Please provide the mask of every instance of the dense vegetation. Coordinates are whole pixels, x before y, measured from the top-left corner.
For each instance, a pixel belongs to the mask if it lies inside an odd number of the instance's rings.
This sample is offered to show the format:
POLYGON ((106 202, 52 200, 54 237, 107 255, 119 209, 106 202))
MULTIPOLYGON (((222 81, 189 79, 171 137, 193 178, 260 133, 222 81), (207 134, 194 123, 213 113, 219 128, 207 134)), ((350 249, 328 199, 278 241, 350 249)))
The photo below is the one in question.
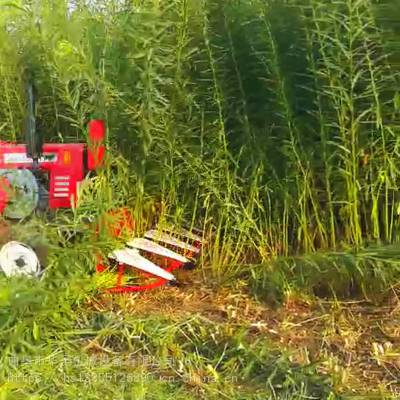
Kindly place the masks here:
MULTIPOLYGON (((384 291, 400 274, 396 244, 399 239, 400 197, 400 48, 397 40, 400 30, 400 3, 396 0, 159 0, 66 1, 66 0, 0 1, 0 140, 22 140, 25 103, 23 86, 26 69, 33 74, 39 95, 37 112, 39 127, 48 141, 85 141, 87 121, 93 117, 105 118, 111 155, 109 168, 101 174, 73 215, 60 215, 58 221, 73 231, 84 214, 102 211, 110 205, 127 204, 134 209, 138 221, 144 223, 167 215, 171 219, 191 221, 213 231, 212 245, 204 256, 204 268, 211 267, 213 283, 216 278, 244 277, 258 292, 274 300, 296 287, 326 296, 328 288, 349 296, 356 285, 366 297, 372 296, 378 287, 384 291)), ((14 297, 13 290, 4 295, 5 311, 0 315, 8 325, 0 340, 8 342, 5 357, 20 351, 33 351, 28 339, 14 343, 25 328, 33 330, 34 341, 40 342, 35 313, 43 314, 43 324, 49 324, 51 305, 68 308, 53 315, 42 350, 44 354, 52 353, 52 345, 73 352, 73 345, 67 344, 67 335, 91 335, 95 331, 134 349, 128 332, 135 324, 151 336, 167 335, 171 343, 190 337, 190 345, 175 348, 182 359, 201 347, 196 341, 207 341, 202 321, 189 321, 164 331, 157 321, 127 322, 123 325, 114 314, 109 321, 95 322, 92 314, 79 320, 77 328, 75 313, 84 313, 69 283, 60 278, 73 267, 86 273, 92 268, 90 246, 84 236, 81 242, 68 246, 51 256, 53 278, 59 276, 61 300, 57 301, 44 288, 42 296, 47 296, 41 305, 27 306, 14 297), (17 330, 11 327, 21 314, 27 319, 17 330), (55 328, 70 332, 54 338, 55 328)), ((234 337, 237 353, 228 355, 234 362, 221 362, 226 349, 216 340, 215 354, 199 353, 189 364, 212 372, 217 364, 226 374, 268 381, 267 389, 271 398, 291 398, 308 394, 317 398, 336 398, 326 381, 314 383, 312 371, 293 372, 297 376, 282 378, 291 363, 234 337), (257 371, 273 358, 280 360, 275 368, 257 371), (276 382, 285 382, 280 390, 273 389, 276 382)), ((157 395, 149 395, 143 380, 125 398, 163 398, 168 391, 159 383, 157 395)), ((211 387, 205 398, 226 394, 231 399, 237 388, 211 387)), ((59 234, 56 224, 48 224, 48 235, 54 237, 59 234)), ((151 342, 146 352, 169 346, 151 342)), ((109 398, 124 398, 115 393, 119 390, 101 386, 96 391, 117 390, 109 398)), ((76 398, 81 386, 69 386, 78 390, 65 398, 76 398)), ((180 389, 170 397, 180 398, 180 389)), ((49 398, 60 398, 52 391, 49 398)))
POLYGON ((86 6, 81 2, 52 1, 3 3, 1 17, 1 69, 2 103, 0 118, 3 134, 17 135, 21 132, 24 96, 20 83, 25 67, 33 70, 40 97, 39 122, 49 141, 84 139, 85 125, 90 117, 99 116, 106 119, 109 131, 109 144, 129 159, 130 196, 140 203, 145 195, 163 201, 176 212, 216 217, 226 231, 253 245, 264 256, 339 247, 344 244, 359 245, 366 240, 390 242, 396 239, 399 200, 396 196, 398 180, 398 125, 399 100, 397 63, 400 55, 395 43, 397 9, 395 2, 375 4, 371 1, 340 0, 333 3, 320 1, 182 1, 165 2, 154 1, 106 2, 86 6))

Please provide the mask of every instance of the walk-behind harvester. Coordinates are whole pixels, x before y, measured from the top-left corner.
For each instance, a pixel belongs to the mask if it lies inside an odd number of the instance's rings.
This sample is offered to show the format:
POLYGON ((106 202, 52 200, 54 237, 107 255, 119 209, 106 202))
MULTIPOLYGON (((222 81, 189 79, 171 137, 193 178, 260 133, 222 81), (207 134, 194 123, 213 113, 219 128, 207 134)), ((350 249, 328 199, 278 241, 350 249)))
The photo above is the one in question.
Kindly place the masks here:
MULTIPOLYGON (((103 166, 106 149, 105 142, 105 123, 101 120, 91 120, 88 125, 88 143, 43 143, 41 135, 36 129, 34 88, 30 84, 27 91, 28 103, 28 114, 26 130, 26 144, 0 141, 0 216, 12 223, 16 221, 22 223, 38 212, 45 217, 52 210, 70 208, 77 204, 81 184, 103 166)), ((100 273, 105 271, 115 273, 115 284, 107 290, 119 293, 147 290, 167 284, 175 283, 176 279, 172 272, 179 268, 192 268, 198 259, 204 242, 201 231, 193 229, 184 229, 173 226, 163 226, 147 231, 142 238, 134 237, 127 241, 125 247, 116 249, 104 258, 99 256, 96 270, 100 273)), ((45 267, 31 246, 14 240, 4 244, 0 250, 0 268, 6 276, 18 275, 41 276, 45 267)), ((119 236, 122 225, 133 233, 133 220, 127 209, 109 211, 119 215, 120 219, 112 230, 113 236, 119 236)))

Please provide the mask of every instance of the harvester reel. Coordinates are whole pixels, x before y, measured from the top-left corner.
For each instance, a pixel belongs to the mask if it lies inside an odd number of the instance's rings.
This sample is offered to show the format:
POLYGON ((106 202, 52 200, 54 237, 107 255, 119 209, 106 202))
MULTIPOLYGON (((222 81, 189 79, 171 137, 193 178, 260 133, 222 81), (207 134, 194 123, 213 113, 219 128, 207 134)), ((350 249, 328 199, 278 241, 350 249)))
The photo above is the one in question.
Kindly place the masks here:
POLYGON ((39 188, 38 183, 33 173, 27 169, 0 169, 0 179, 4 180, 7 184, 8 188, 0 187, 0 190, 4 191, 6 190, 11 193, 7 193, 8 201, 3 213, 4 217, 15 220, 21 220, 31 215, 38 205, 39 199, 39 188))
MULTIPOLYGON (((177 280, 172 271, 179 269, 189 270, 193 268, 198 260, 202 248, 205 243, 204 238, 191 230, 181 229, 174 226, 160 226, 155 229, 146 232, 142 238, 133 237, 126 242, 125 246, 115 250, 108 256, 109 261, 100 258, 96 268, 98 272, 108 271, 116 273, 116 280, 114 286, 107 289, 108 293, 124 293, 146 291, 165 285, 177 285, 177 280)), ((120 236, 119 228, 113 230, 116 237, 120 236)), ((133 226, 133 223, 128 223, 126 227, 129 233, 129 226, 133 226)), ((114 228, 118 227, 117 223, 114 228)))

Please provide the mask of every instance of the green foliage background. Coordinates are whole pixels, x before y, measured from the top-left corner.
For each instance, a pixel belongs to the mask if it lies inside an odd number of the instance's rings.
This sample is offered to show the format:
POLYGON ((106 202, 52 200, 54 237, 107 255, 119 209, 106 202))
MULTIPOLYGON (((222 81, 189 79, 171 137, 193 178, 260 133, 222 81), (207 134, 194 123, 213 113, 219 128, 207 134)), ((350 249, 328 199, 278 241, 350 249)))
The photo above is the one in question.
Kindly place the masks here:
POLYGON ((41 1, 0 2, 0 72, 1 100, 0 115, 1 139, 22 139, 24 104, 21 75, 27 66, 33 71, 40 95, 38 109, 39 126, 48 141, 85 140, 87 121, 92 117, 105 118, 108 128, 108 142, 115 155, 121 154, 129 163, 124 171, 124 198, 140 207, 150 198, 151 202, 163 201, 174 214, 200 221, 210 220, 222 230, 221 241, 233 240, 238 261, 248 259, 248 244, 256 251, 256 259, 277 255, 362 244, 366 241, 394 242, 398 233, 400 204, 397 192, 399 180, 399 116, 400 102, 398 66, 400 51, 396 38, 399 32, 399 1, 345 0, 334 1, 310 0, 263 1, 259 0, 83 1, 41 1))

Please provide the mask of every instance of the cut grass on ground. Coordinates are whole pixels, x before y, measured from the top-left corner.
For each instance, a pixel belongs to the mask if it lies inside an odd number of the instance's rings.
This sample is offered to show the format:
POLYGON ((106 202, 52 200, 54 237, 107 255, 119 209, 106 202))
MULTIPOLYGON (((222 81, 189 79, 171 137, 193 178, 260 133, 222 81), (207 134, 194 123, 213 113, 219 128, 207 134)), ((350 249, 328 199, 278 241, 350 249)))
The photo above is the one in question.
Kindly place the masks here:
POLYGON ((219 326, 236 330, 245 329, 247 338, 251 340, 263 339, 271 349, 280 349, 288 355, 288 359, 295 365, 307 366, 317 364, 318 373, 331 377, 335 392, 345 396, 365 395, 365 398, 383 398, 393 396, 400 392, 400 302, 395 289, 381 305, 372 305, 366 301, 331 301, 292 294, 288 294, 280 307, 271 307, 255 300, 240 284, 233 292, 231 288, 212 289, 207 287, 186 290, 172 289, 173 295, 168 291, 160 291, 149 296, 124 298, 111 302, 97 303, 96 310, 111 310, 117 313, 126 313, 142 318, 166 317, 175 323, 179 323, 192 316, 219 326))
POLYGON ((244 282, 237 282, 236 286, 215 288, 193 281, 191 285, 180 288, 167 288, 143 295, 115 296, 85 293, 85 284, 70 283, 66 288, 50 295, 44 288, 27 288, 24 282, 16 283, 2 299, 1 317, 2 327, 1 340, 8 343, 3 354, 0 392, 4 399, 99 399, 224 399, 325 399, 370 398, 385 399, 394 398, 399 391, 400 334, 399 330, 400 308, 395 288, 384 304, 371 306, 368 302, 354 301, 343 302, 322 300, 287 292, 280 307, 272 307, 257 300, 251 295, 244 282), (82 291, 78 297, 70 295, 80 285, 82 291))

